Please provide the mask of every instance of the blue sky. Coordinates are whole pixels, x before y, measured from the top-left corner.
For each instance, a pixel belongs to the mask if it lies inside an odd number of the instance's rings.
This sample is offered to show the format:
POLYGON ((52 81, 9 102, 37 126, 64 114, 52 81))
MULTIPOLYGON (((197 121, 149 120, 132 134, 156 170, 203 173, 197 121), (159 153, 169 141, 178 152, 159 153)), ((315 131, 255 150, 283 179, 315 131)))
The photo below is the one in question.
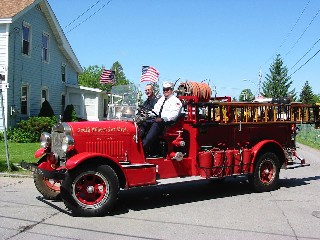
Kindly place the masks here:
POLYGON ((292 77, 293 83, 292 87, 299 94, 305 82, 309 81, 314 93, 320 94, 320 53, 311 59, 308 63, 295 73, 297 69, 311 58, 320 48, 320 41, 313 47, 320 38, 320 0, 182 0, 70 0, 66 1, 56 0, 48 0, 57 18, 82 66, 87 67, 91 65, 103 65, 109 69, 116 60, 120 62, 128 79, 139 85, 142 65, 152 65, 160 72, 160 84, 164 81, 186 80, 195 81, 210 80, 210 86, 217 89, 217 95, 222 96, 226 95, 238 98, 241 91, 245 88, 250 88, 256 95, 259 85, 259 71, 262 70, 263 80, 267 73, 276 53, 280 54, 292 77), (306 55, 297 65, 293 67, 305 53, 306 55))

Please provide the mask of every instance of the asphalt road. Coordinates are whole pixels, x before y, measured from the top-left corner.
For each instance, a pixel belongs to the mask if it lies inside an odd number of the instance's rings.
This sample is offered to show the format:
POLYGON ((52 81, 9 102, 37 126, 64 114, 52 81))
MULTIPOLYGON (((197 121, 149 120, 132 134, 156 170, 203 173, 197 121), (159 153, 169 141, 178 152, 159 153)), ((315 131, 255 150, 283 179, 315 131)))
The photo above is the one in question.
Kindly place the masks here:
POLYGON ((31 178, 10 177, 0 177, 0 239, 31 239, 35 240, 78 239, 209 239, 268 239, 292 239, 311 240, 320 239, 320 152, 304 146, 300 146, 298 153, 305 158, 312 166, 290 170, 281 170, 279 189, 266 193, 252 193, 249 184, 245 182, 238 182, 228 178, 223 184, 214 184, 202 181, 174 184, 167 186, 163 186, 134 189, 120 193, 119 207, 112 216, 93 218, 72 217, 61 202, 47 201, 42 198, 35 188, 31 178))

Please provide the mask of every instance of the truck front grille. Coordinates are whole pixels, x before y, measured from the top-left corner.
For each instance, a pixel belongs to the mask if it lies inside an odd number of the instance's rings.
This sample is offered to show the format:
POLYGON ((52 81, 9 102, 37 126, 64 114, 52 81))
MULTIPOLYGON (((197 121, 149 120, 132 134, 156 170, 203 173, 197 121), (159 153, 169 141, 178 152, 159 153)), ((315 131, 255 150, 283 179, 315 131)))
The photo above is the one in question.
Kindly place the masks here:
POLYGON ((86 141, 86 151, 100 153, 109 155, 119 159, 120 158, 124 158, 125 156, 124 145, 124 141, 106 141, 92 142, 88 141, 87 143, 86 141))
POLYGON ((64 158, 64 152, 62 150, 62 140, 65 135, 63 132, 58 132, 54 131, 51 133, 52 141, 52 152, 61 159, 62 158, 64 158))

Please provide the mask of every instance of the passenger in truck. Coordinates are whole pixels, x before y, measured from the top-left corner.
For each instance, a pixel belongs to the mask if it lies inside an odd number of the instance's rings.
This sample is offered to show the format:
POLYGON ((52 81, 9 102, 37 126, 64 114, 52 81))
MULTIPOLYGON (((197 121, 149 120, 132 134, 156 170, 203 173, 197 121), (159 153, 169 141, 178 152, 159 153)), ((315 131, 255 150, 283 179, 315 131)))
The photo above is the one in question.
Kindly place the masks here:
POLYGON ((175 120, 178 116, 182 109, 182 103, 177 97, 173 95, 173 83, 167 82, 163 82, 163 96, 158 100, 153 109, 151 114, 155 115, 155 118, 150 119, 143 123, 140 128, 140 132, 142 137, 142 141, 144 149, 152 145, 152 144, 159 136, 163 131, 166 125, 166 124, 170 123, 175 120))
POLYGON ((145 93, 147 97, 146 101, 143 104, 144 107, 149 109, 153 109, 154 106, 158 100, 158 99, 155 94, 153 85, 151 84, 147 84, 145 88, 145 93))

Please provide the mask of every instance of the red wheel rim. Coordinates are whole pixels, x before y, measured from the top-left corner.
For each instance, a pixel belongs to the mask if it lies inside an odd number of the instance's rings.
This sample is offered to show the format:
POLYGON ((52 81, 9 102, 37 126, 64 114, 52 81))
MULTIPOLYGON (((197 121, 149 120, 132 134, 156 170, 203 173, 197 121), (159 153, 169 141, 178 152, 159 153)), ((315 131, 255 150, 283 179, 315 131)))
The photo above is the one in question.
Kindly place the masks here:
POLYGON ((266 184, 271 183, 274 178, 275 172, 275 167, 273 163, 269 160, 267 160, 261 164, 260 169, 259 176, 260 174, 260 179, 262 183, 266 184))
POLYGON ((107 196, 108 190, 108 183, 104 176, 103 176, 99 173, 84 173, 77 177, 75 181, 73 194, 80 205, 86 206, 90 205, 91 206, 98 204, 104 200, 107 196))
POLYGON ((51 179, 45 178, 43 178, 43 181, 46 186, 50 189, 54 191, 60 191, 60 181, 56 181, 51 179))

